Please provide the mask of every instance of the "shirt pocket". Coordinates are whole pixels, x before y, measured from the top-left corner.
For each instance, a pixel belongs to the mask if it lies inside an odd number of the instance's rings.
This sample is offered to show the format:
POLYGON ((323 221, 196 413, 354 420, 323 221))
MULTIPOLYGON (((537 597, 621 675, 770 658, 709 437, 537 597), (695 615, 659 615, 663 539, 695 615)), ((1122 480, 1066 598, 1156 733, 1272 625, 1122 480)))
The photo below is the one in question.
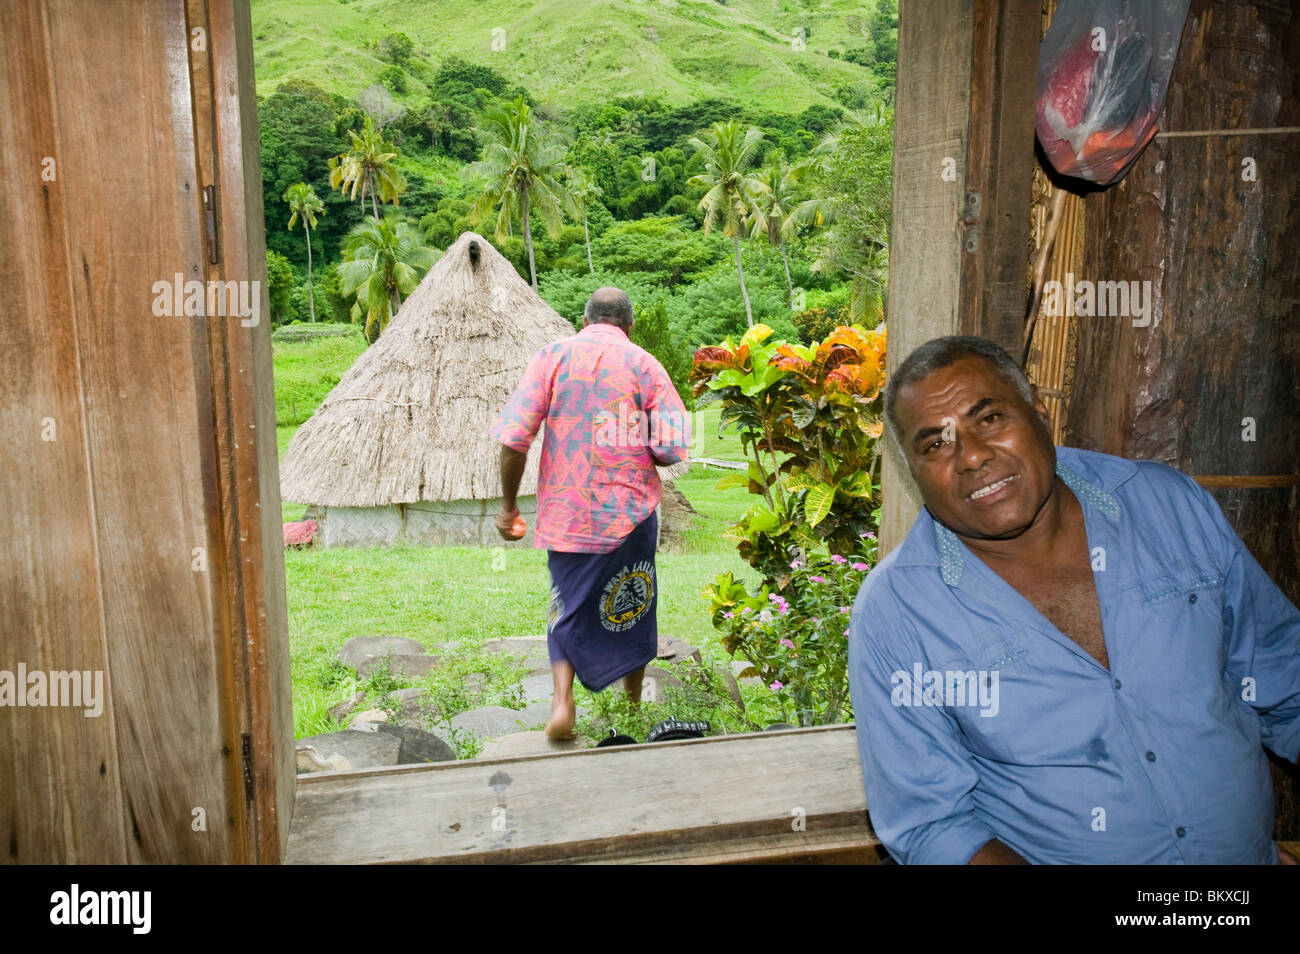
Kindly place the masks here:
POLYGON ((1160 667, 1160 683, 1165 686, 1179 686, 1182 693, 1197 693, 1200 689, 1215 690, 1220 686, 1225 662, 1225 578, 1214 567, 1183 565, 1165 569, 1140 581, 1128 591, 1128 605, 1133 610, 1125 622, 1129 628, 1126 634, 1142 648, 1139 657, 1144 665, 1160 667))

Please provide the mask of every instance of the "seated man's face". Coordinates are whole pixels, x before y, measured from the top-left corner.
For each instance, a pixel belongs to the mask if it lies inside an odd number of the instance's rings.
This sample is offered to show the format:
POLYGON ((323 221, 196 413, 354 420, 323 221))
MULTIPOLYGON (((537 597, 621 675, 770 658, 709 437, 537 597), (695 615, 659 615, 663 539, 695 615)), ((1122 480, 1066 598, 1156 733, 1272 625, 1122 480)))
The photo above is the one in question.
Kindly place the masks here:
POLYGON ((1051 492, 1055 469, 1055 451, 1041 400, 1032 407, 982 357, 968 356, 900 389, 894 405, 904 451, 924 502, 932 515, 960 536, 987 540, 1018 537, 1036 520, 1051 492))

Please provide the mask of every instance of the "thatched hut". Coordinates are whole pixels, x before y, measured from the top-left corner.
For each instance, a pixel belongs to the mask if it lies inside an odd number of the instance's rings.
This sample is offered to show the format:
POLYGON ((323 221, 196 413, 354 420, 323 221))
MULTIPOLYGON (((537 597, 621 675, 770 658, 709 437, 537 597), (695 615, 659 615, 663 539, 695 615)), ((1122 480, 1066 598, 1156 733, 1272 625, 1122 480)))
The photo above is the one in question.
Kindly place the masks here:
MULTIPOLYGON (((499 447, 488 431, 535 353, 546 345, 574 333, 574 327, 547 305, 485 238, 467 231, 448 249, 398 311, 377 341, 360 357, 290 441, 281 466, 281 498, 310 505, 318 527, 316 541, 326 547, 404 544, 494 546, 502 542, 492 523, 500 504, 499 447)), ((529 457, 517 503, 530 528, 522 543, 531 546, 535 523, 537 468, 543 431, 529 457)), ((685 464, 659 470, 664 478, 685 470, 685 464)))

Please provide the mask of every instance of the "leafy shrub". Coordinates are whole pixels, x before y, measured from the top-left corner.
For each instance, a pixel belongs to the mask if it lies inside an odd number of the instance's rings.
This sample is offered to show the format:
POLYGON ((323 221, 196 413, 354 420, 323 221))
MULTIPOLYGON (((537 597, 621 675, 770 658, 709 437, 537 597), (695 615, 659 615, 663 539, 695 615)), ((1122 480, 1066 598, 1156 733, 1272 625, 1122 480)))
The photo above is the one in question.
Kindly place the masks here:
POLYGON ((770 339, 772 329, 758 324, 738 341, 697 350, 691 375, 698 408, 718 401, 722 406, 720 426, 736 425, 747 457, 753 455, 747 474, 731 473, 718 482, 719 487, 741 484, 760 497, 733 531, 740 555, 781 591, 790 583, 789 563, 796 559, 807 562, 822 552, 850 552, 864 532, 874 531, 873 515, 878 503, 872 475, 879 461, 878 440, 884 432, 880 394, 884 379, 884 328, 871 333, 858 326, 841 326, 822 342, 804 347, 770 339))
POLYGON ((860 552, 850 558, 837 553, 812 565, 798 559, 790 562, 789 598, 764 586, 753 595, 729 573, 721 575, 704 593, 711 600, 714 625, 722 631, 722 644, 731 654, 752 664, 739 675, 758 677, 775 696, 787 720, 803 726, 839 723, 853 718, 847 671, 847 644, 850 613, 858 588, 876 557, 876 539, 873 530, 862 533, 860 552))
POLYGON ((290 300, 294 286, 294 276, 293 271, 286 257, 273 249, 267 249, 268 292, 271 312, 272 325, 278 325, 288 320, 290 309, 290 300))
POLYGON ((599 266, 594 274, 586 272, 584 260, 584 270, 578 274, 561 271, 553 271, 539 275, 539 294, 555 311, 571 323, 576 330, 582 327, 583 313, 587 300, 596 289, 606 286, 618 287, 629 295, 635 305, 643 306, 655 295, 656 289, 639 276, 603 270, 599 266))
POLYGON ((407 81, 406 74, 402 67, 396 64, 392 64, 383 68, 379 74, 379 81, 387 88, 394 93, 404 93, 407 88, 407 81))
POLYGON ((632 341, 651 353, 662 365, 688 408, 693 402, 690 392, 691 357, 688 349, 673 332, 669 319, 666 295, 658 294, 635 310, 636 319, 633 326, 632 341))

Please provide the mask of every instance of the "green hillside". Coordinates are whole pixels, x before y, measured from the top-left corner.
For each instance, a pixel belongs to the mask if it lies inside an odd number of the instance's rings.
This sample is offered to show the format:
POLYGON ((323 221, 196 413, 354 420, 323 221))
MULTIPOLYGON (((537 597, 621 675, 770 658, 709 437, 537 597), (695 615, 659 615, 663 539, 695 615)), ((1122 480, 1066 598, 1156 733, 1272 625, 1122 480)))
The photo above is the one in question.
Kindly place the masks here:
POLYGON ((811 105, 868 108, 878 84, 869 69, 839 57, 872 43, 863 0, 680 0, 544 0, 523 4, 515 0, 252 0, 257 93, 268 96, 285 79, 302 79, 349 98, 376 82, 390 62, 381 55, 380 41, 392 32, 408 35, 415 48, 398 99, 413 103, 429 95, 427 81, 442 60, 451 54, 492 67, 531 92, 544 105, 567 108, 620 96, 651 96, 674 106, 709 98, 795 113, 811 105), (791 37, 801 28, 806 35, 805 48, 797 51, 791 37))

